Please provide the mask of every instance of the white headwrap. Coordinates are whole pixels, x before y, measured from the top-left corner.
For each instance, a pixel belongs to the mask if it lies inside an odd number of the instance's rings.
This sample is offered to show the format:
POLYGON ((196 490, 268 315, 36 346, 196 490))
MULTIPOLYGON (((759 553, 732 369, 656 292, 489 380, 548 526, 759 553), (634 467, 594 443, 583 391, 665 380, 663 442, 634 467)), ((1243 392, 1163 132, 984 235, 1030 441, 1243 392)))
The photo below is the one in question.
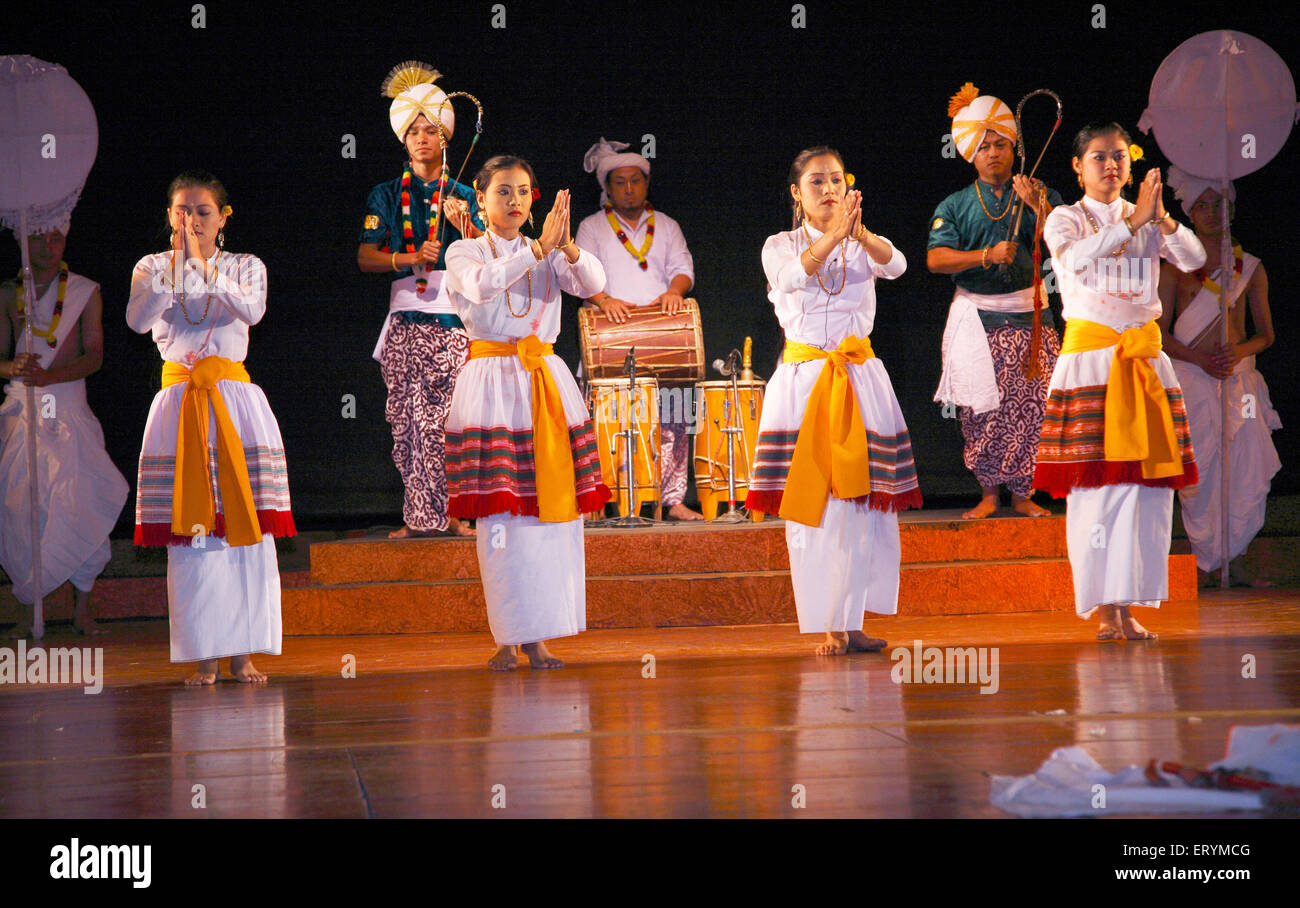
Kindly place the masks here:
POLYGON ((455 122, 454 112, 446 94, 433 82, 442 76, 429 65, 415 61, 408 61, 393 68, 381 87, 381 93, 394 99, 390 107, 390 124, 398 139, 404 143, 407 132, 417 116, 423 114, 431 124, 441 121, 448 138, 453 134, 455 122))
POLYGON ((987 131, 992 130, 1015 142, 1017 138, 1014 114, 1006 104, 994 96, 978 94, 978 89, 968 82, 949 102, 948 114, 953 117, 952 134, 955 147, 966 161, 972 163, 978 149, 987 131))
POLYGON ((603 137, 584 154, 584 169, 590 173, 595 173, 601 188, 601 205, 608 204, 608 198, 605 189, 606 179, 610 171, 623 167, 634 166, 641 170, 648 179, 650 172, 650 163, 644 156, 634 153, 620 153, 629 147, 628 143, 607 140, 603 137))
MULTIPOLYGON (((1193 205, 1206 190, 1213 190, 1216 194, 1221 191, 1222 185, 1220 180, 1191 175, 1176 166, 1171 166, 1168 171, 1166 180, 1185 212, 1189 212, 1193 205)), ((1228 185, 1228 197, 1230 202, 1235 202, 1235 185, 1229 180, 1228 185)))

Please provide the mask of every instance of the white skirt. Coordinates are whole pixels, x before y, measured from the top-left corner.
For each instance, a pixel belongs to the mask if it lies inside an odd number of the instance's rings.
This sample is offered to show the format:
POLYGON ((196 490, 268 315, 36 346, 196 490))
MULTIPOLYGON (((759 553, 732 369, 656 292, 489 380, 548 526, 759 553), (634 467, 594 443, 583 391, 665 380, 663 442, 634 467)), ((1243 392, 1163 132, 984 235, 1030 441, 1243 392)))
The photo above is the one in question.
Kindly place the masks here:
POLYGON ((498 646, 526 644, 577 634, 585 630, 585 558, 582 520, 544 524, 537 517, 504 513, 478 519, 476 526, 477 550, 491 632, 498 646))
MULTIPOLYGON (((102 427, 87 404, 84 380, 35 388, 35 408, 40 417, 37 431, 38 505, 40 512, 41 579, 40 594, 44 597, 75 576, 79 588, 88 590, 112 554, 107 542, 129 493, 129 486, 106 452, 102 427)), ((27 452, 28 435, 25 386, 10 384, 0 409, 0 478, 4 501, 4 515, 0 523, 0 563, 12 581, 14 596, 24 603, 33 603, 30 494, 27 452)))

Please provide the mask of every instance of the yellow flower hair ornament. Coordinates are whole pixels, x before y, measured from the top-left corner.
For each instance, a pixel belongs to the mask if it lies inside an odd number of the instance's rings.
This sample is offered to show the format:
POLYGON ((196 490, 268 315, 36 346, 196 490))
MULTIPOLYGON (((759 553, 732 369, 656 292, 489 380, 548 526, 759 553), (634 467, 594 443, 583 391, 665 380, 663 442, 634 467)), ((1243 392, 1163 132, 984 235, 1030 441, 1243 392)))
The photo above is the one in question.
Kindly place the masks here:
POLYGON ((1128 148, 1131 160, 1136 162, 1142 159, 1144 155, 1143 149, 1138 144, 1130 144, 1128 148))
POLYGON ((845 177, 847 185, 851 188, 855 186, 856 179, 853 173, 846 173, 845 177))
POLYGON ((233 214, 233 210, 231 206, 227 204, 221 209, 221 213, 223 217, 229 217, 233 214))

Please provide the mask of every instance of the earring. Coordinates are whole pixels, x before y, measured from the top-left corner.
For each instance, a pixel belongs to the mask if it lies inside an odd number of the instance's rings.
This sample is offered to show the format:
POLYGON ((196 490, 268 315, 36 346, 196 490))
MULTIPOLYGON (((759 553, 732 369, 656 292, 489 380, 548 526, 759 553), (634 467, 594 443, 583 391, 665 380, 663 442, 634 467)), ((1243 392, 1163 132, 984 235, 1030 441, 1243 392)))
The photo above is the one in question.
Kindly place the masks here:
POLYGON ((1134 181, 1132 172, 1130 169, 1130 173, 1126 181, 1126 186, 1131 187, 1134 181))
POLYGON ((530 211, 528 218, 530 229, 535 229, 534 221, 532 212, 530 211))
POLYGON ((801 200, 796 199, 794 204, 795 212, 795 218, 797 222, 801 222, 804 218, 804 213, 802 207, 801 200))
POLYGON ((1076 179, 1080 188, 1084 188, 1084 185, 1081 174, 1076 174, 1076 179))
POLYGON ((220 230, 218 234, 217 241, 218 248, 223 249, 224 247, 224 230, 220 230))

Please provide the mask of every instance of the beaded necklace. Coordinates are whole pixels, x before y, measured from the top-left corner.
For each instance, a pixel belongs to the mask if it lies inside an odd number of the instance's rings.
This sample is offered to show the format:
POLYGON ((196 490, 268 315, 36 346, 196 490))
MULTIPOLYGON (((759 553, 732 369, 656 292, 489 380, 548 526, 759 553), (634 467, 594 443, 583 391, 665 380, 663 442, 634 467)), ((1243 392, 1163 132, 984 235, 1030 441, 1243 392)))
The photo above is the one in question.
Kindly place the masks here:
MULTIPOLYGON (((820 265, 814 274, 821 289, 829 296, 838 295, 846 287, 847 275, 847 259, 846 255, 847 245, 847 237, 842 241, 841 250, 842 278, 841 287, 833 291, 826 287, 820 276, 820 265)), ((809 235, 805 221, 801 226, 811 255, 813 241, 809 235)))
MULTIPOLYGON (((510 286, 506 287, 505 292, 506 296, 507 308, 511 315, 516 318, 523 318, 527 316, 531 310, 532 305, 531 284, 531 273, 532 267, 530 266, 525 275, 527 290, 527 308, 521 313, 516 313, 511 306, 510 297, 510 286)), ((498 258, 498 254, 494 243, 493 243, 490 228, 485 233, 494 259, 498 258)), ((549 296, 549 283, 548 285, 548 298, 549 296)), ((516 279, 515 285, 519 282, 516 279)))
MULTIPOLYGON (((1079 205, 1092 228, 1095 234, 1101 231, 1096 221, 1084 202, 1081 199, 1079 205)), ((1117 250, 1111 252, 1110 255, 1114 257, 1119 257, 1124 255, 1129 241, 1134 237, 1131 236, 1125 240, 1117 250)), ((1125 212, 1123 203, 1121 200, 1121 214, 1122 218, 1130 214, 1125 212)))
MULTIPOLYGON (((1244 254, 1240 244, 1234 244, 1232 248, 1234 260, 1234 281, 1242 275, 1244 261, 1244 254)), ((1219 285, 1208 277, 1207 270, 1204 266, 1195 272, 1195 276, 1200 280, 1204 287, 1217 295, 1221 292, 1219 285)))
POLYGON ((1013 206, 1009 205, 1005 208, 1001 215, 995 217, 990 213, 985 205, 980 188, 980 181, 976 180, 975 186, 979 203, 985 214, 992 220, 996 222, 1007 216, 1013 206))
MULTIPOLYGON (((191 319, 185 306, 184 277, 182 273, 180 284, 180 291, 179 302, 185 322, 194 326, 201 325, 205 320, 209 311, 212 295, 211 291, 208 292, 205 302, 203 313, 197 321, 191 319)), ((222 251, 219 247, 214 264, 213 280, 214 283, 219 272, 219 265, 222 251)), ((175 249, 172 253, 171 272, 175 275, 175 249)), ((204 278, 207 279, 206 262, 204 262, 204 278)))
MULTIPOLYGON (((69 271, 66 262, 60 262, 59 269, 57 299, 49 327, 44 331, 37 329, 33 321, 32 332, 35 336, 45 339, 51 348, 55 347, 57 343, 55 338, 57 330, 63 311, 69 271)), ((17 279, 17 310, 19 317, 24 315, 23 273, 19 272, 17 279)))
POLYGON ((618 222, 611 204, 605 204, 604 209, 608 220, 615 234, 629 254, 637 259, 639 268, 644 271, 648 270, 648 265, 646 257, 651 247, 654 236, 654 209, 648 202, 644 206, 649 215, 646 231, 646 239, 640 251, 633 247, 627 235, 618 222))
MULTIPOLYGON (((413 229, 411 215, 410 189, 412 174, 409 162, 404 170, 401 185, 401 198, 403 222, 403 235, 406 253, 415 253, 413 229)), ((428 241, 435 241, 440 209, 440 200, 443 188, 446 184, 447 169, 444 155, 444 160, 438 187, 432 197, 429 216, 428 241)), ((417 291, 423 293, 427 287, 427 272, 417 272, 417 291)))

